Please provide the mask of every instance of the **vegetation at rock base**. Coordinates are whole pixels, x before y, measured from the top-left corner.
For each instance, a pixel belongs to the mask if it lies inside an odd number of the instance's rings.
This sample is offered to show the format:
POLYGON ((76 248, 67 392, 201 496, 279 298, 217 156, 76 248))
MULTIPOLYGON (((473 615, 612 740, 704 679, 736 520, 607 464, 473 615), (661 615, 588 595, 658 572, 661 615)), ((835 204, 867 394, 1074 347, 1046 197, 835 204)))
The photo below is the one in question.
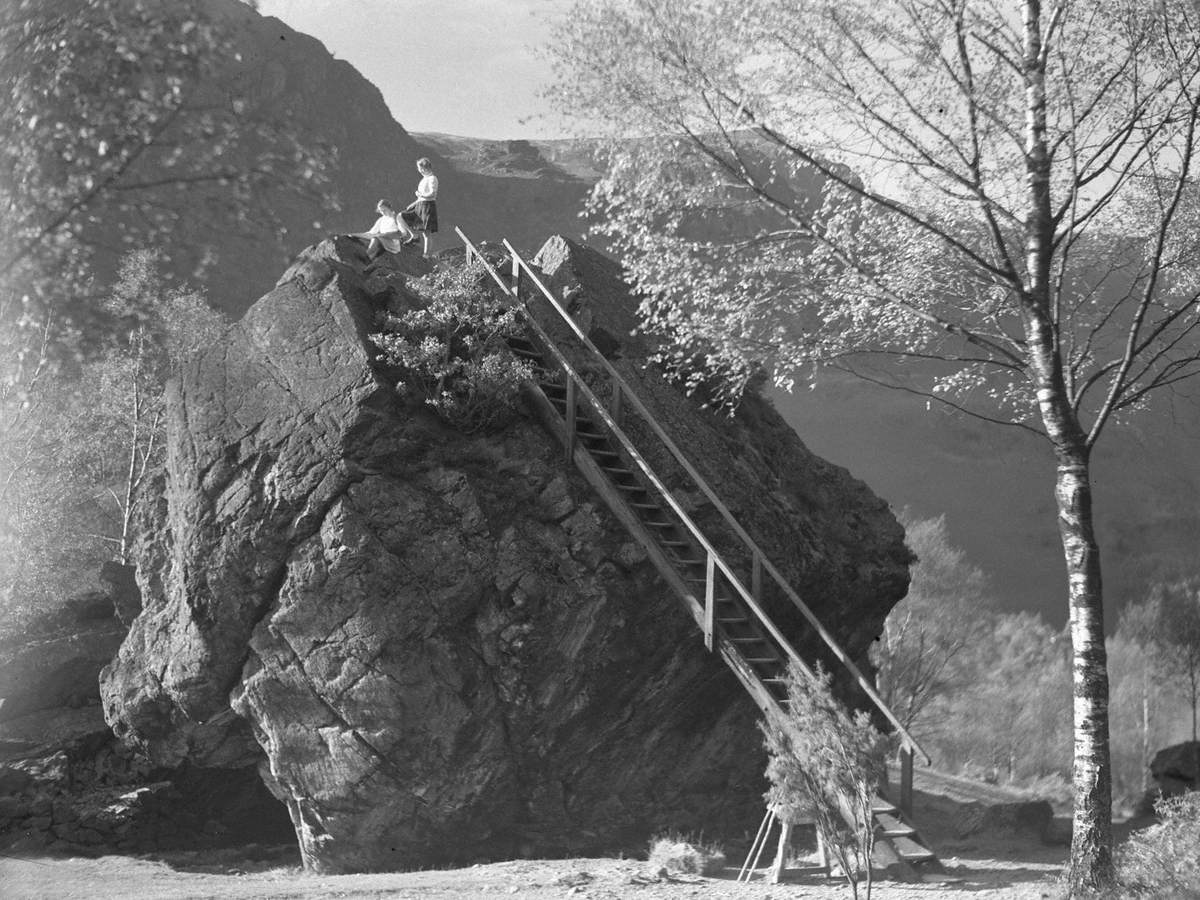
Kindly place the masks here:
MULTIPOLYGON (((163 391, 168 376, 190 351, 217 343, 226 325, 221 315, 210 308, 199 291, 166 283, 160 252, 141 250, 124 255, 117 281, 99 303, 113 322, 113 330, 99 336, 89 358, 68 366, 54 366, 45 344, 21 385, 0 385, 0 512, 0 618, 8 623, 66 600, 94 581, 102 561, 129 561, 132 521, 142 490, 161 461, 164 420, 163 391)), ((4 330, 0 352, 14 355, 23 335, 4 330)))
POLYGON ((1119 890, 1115 896, 1167 898, 1180 898, 1200 896, 1200 822, 1200 791, 1193 791, 1178 797, 1161 800, 1155 807, 1161 821, 1133 834, 1118 850, 1116 861, 1119 890))
POLYGON ((872 808, 879 786, 884 780, 886 741, 862 710, 851 716, 831 692, 832 675, 820 669, 812 673, 792 663, 788 673, 788 704, 783 722, 769 718, 762 724, 769 757, 767 776, 772 785, 765 798, 783 820, 794 822, 811 817, 856 898, 860 881, 864 881, 867 900, 872 890, 871 862, 875 836, 872 808))
POLYGON ((422 305, 397 315, 384 314, 381 331, 370 337, 381 350, 381 361, 400 370, 397 392, 418 397, 448 423, 468 433, 500 427, 515 415, 519 385, 533 376, 531 366, 512 355, 504 340, 521 329, 517 311, 499 302, 486 286, 483 265, 475 263, 440 268, 425 278, 411 283, 422 305))
POLYGON ((560 23, 555 51, 560 109, 608 135, 606 173, 593 192, 591 208, 645 297, 643 318, 686 358, 701 347, 732 378, 764 366, 781 386, 827 364, 985 420, 1032 432, 1044 441, 1046 482, 1053 479, 1072 627, 1075 810, 1070 892, 1088 894, 1112 880, 1111 769, 1101 563, 1093 519, 1092 452, 1102 434, 1161 393, 1200 373, 1200 249, 1194 181, 1200 113, 1200 16, 1188 0, 1144 4, 1131 0, 880 2, 876 0, 756 0, 697 4, 683 0, 579 0, 560 23), (690 226, 704 215, 730 224, 727 235, 700 240, 690 226), (774 226, 738 231, 739 216, 752 207, 774 217, 774 226))

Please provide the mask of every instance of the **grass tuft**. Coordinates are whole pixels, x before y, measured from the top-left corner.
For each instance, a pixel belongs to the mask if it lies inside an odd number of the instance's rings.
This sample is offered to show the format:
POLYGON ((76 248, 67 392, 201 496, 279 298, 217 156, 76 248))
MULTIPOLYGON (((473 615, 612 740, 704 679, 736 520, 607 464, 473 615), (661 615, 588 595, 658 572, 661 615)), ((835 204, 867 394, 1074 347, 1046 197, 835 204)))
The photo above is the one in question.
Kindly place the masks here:
POLYGON ((726 865, 726 856, 719 846, 678 834, 669 834, 653 838, 649 852, 649 864, 653 871, 665 870, 671 874, 691 874, 707 876, 713 876, 720 873, 726 865))

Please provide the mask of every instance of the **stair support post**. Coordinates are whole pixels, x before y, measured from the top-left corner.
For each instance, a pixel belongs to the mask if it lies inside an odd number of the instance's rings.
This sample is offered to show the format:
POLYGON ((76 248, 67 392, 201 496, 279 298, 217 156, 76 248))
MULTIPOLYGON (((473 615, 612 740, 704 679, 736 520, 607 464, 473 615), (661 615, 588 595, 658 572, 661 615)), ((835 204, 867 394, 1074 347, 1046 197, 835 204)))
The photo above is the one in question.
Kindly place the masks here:
POLYGON ((566 461, 569 465, 573 459, 576 437, 576 387, 575 380, 568 375, 566 379, 566 404, 565 417, 566 421, 565 448, 566 461))
POLYGON ((783 818, 779 818, 780 826, 779 841, 775 859, 768 879, 770 884, 779 884, 783 879, 786 863, 787 855, 790 848, 793 826, 791 822, 783 818))
POLYGON ((903 744, 899 749, 900 777, 898 805, 903 814, 911 818, 913 810, 913 780, 914 752, 912 748, 903 744))
POLYGON ((711 653, 714 648, 715 613, 715 561, 713 553, 707 552, 706 558, 705 600, 704 615, 704 636, 706 649, 711 653))
POLYGON ((762 601, 762 557, 756 550, 752 557, 751 586, 751 593, 756 602, 762 601))

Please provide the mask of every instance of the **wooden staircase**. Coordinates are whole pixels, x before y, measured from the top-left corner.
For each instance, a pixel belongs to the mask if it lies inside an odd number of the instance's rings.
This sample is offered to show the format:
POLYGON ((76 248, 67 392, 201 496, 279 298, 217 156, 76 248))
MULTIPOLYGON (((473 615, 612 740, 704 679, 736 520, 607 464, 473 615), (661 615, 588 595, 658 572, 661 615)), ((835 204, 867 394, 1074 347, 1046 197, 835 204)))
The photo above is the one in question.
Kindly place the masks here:
POLYGON ((525 399, 546 427, 560 439, 566 456, 643 548, 655 567, 700 627, 708 650, 718 653, 764 713, 779 718, 788 702, 787 671, 790 661, 812 671, 760 605, 765 583, 789 599, 897 731, 902 776, 897 806, 880 796, 874 810, 877 838, 876 866, 909 874, 915 864, 936 864, 936 857, 910 825, 912 760, 916 752, 928 758, 879 697, 874 688, 772 564, 604 356, 594 346, 529 265, 506 240, 504 245, 512 261, 511 279, 504 278, 458 228, 469 258, 479 259, 502 292, 524 317, 527 334, 508 339, 511 351, 531 366, 535 378, 524 387, 525 399), (621 417, 637 415, 641 431, 651 431, 725 520, 749 562, 749 587, 682 507, 649 465, 621 426, 621 417), (590 373, 602 372, 608 383, 608 397, 602 401, 521 297, 522 282, 527 280, 569 328, 574 352, 586 358, 590 373))

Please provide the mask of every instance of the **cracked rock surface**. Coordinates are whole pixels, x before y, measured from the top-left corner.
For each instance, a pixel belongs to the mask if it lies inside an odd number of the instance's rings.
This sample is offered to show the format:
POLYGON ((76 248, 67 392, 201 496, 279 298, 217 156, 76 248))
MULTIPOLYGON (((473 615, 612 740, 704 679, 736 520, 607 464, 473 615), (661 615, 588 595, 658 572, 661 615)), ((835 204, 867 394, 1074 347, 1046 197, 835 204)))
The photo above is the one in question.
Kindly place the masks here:
MULTIPOLYGON (((560 445, 528 415, 496 433, 467 436, 399 397, 372 365, 371 332, 378 309, 401 302, 419 264, 366 264, 357 245, 336 239, 311 248, 231 332, 223 347, 195 358, 171 389, 165 499, 141 521, 138 557, 143 609, 101 684, 107 718, 118 734, 164 763, 237 768, 256 761, 266 785, 288 808, 308 869, 329 872, 388 870, 485 859, 641 850, 652 833, 669 827, 718 837, 754 828, 762 813, 764 755, 754 707, 718 659, 705 653, 698 630, 629 536, 578 474, 564 466, 560 445)), ((820 589, 857 658, 908 584, 902 533, 884 504, 843 471, 813 458, 761 400, 748 420, 717 420, 659 381, 646 397, 720 474, 769 552, 805 586, 820 589), (758 433, 771 453, 748 449, 758 433), (816 472, 802 495, 795 486, 816 472)), ((605 305, 618 302, 611 272, 588 273, 587 254, 564 242, 544 263, 548 277, 604 280, 584 318, 614 333, 607 350, 645 385, 654 379, 633 364, 644 351, 605 305)))

